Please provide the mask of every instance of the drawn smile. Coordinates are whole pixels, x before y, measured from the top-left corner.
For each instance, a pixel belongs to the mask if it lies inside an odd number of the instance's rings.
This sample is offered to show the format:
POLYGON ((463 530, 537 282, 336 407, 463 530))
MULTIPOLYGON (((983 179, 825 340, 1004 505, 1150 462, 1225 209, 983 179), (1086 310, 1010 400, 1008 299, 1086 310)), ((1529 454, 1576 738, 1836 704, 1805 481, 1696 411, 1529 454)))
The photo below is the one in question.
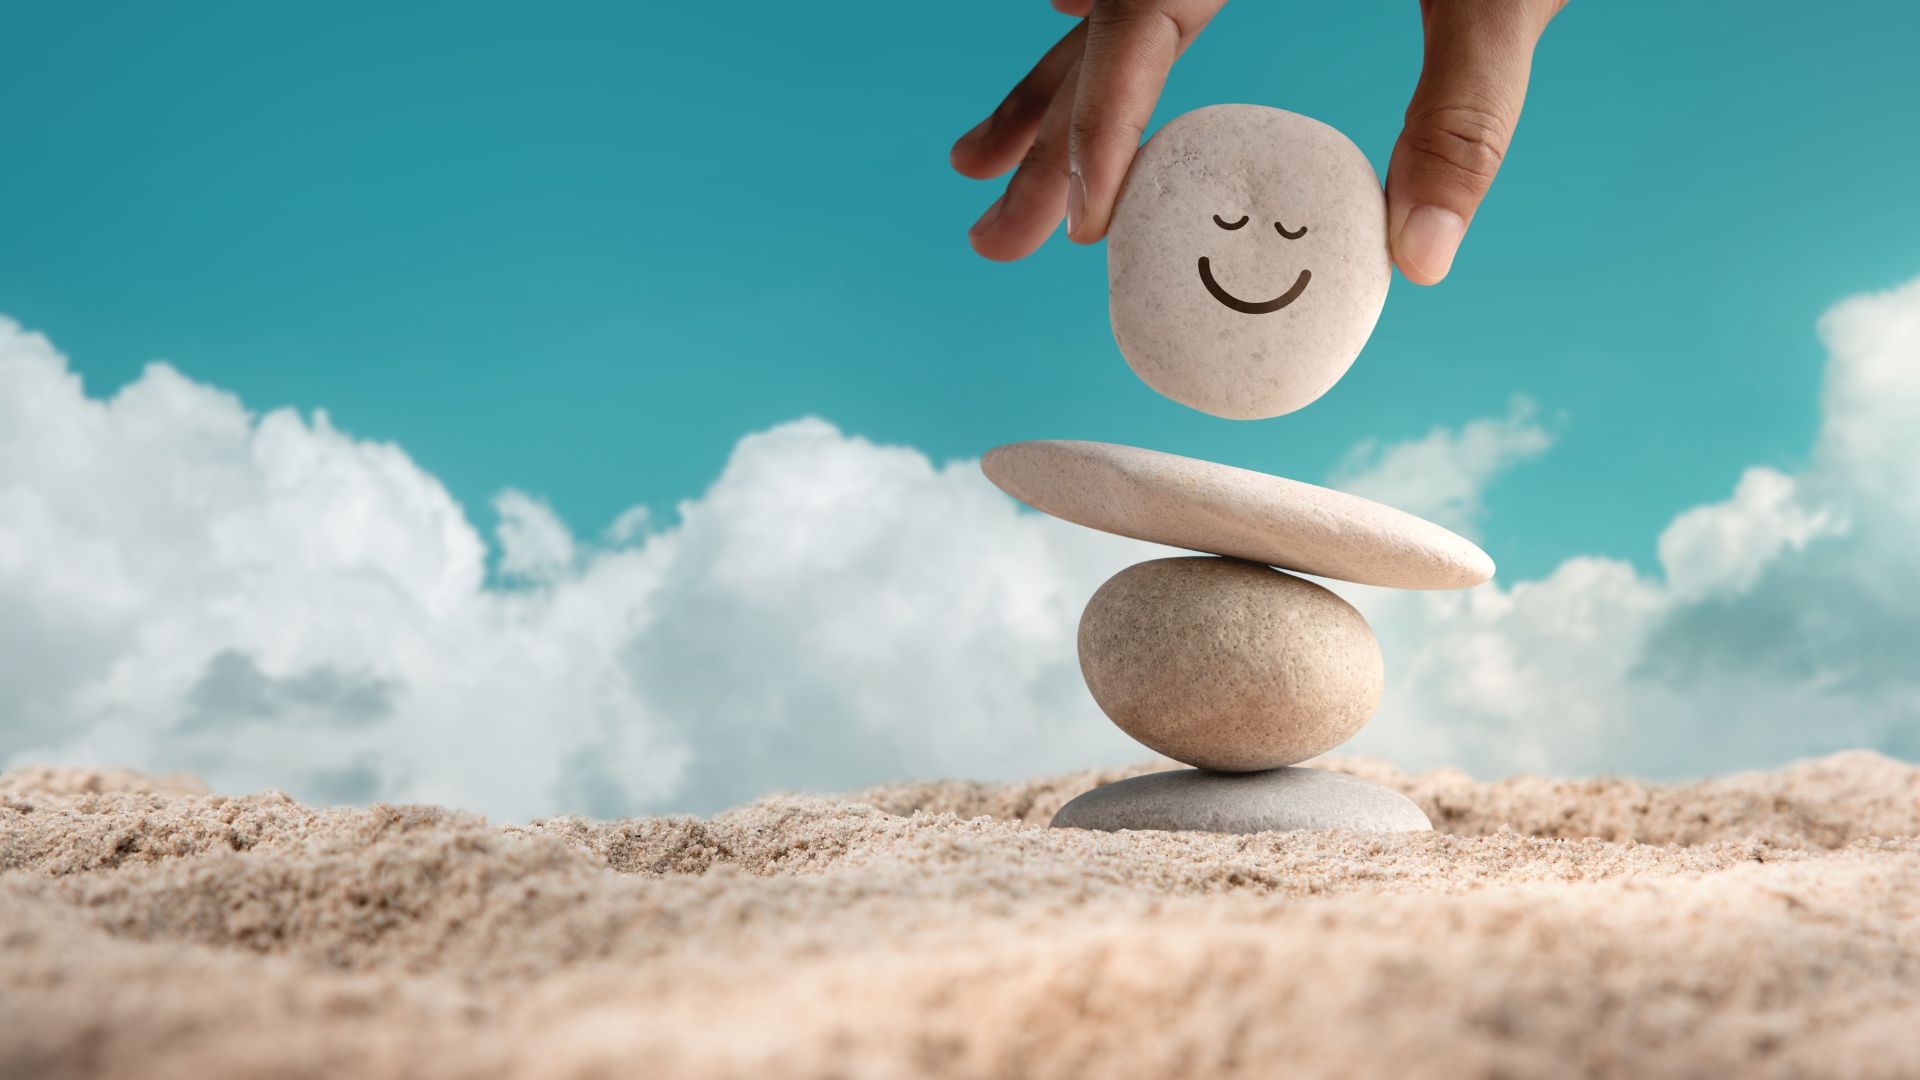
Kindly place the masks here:
POLYGON ((1249 302, 1234 296, 1221 287, 1212 275, 1208 258, 1202 255, 1198 262, 1199 275, 1208 292, 1223 305, 1238 312, 1253 315, 1275 312, 1289 305, 1303 293, 1310 280, 1311 272, 1303 269, 1292 286, 1279 296, 1265 302, 1249 302))

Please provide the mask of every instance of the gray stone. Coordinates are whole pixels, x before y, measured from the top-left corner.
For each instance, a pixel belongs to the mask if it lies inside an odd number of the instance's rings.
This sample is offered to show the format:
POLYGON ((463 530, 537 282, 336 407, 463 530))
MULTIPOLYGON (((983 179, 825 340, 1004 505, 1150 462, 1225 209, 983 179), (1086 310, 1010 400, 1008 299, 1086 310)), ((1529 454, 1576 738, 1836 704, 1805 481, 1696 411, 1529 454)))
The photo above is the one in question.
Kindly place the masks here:
POLYGON ((1327 770, 1291 767, 1256 773, 1220 773, 1191 769, 1158 772, 1111 783, 1079 795, 1064 806, 1052 820, 1051 827, 1099 830, 1180 830, 1238 834, 1299 829, 1343 829, 1356 832, 1393 833, 1431 831, 1431 823, 1417 805, 1399 793, 1371 781, 1327 770))
POLYGON ((1123 445, 1072 440, 1036 440, 995 447, 981 459, 984 473, 1008 494, 1047 514, 1084 526, 1146 541, 1253 561, 1299 572, 1378 586, 1409 589, 1462 588, 1484 583, 1494 575, 1494 563, 1477 545, 1434 523, 1363 497, 1244 469, 1123 445))
POLYGON ((1166 124, 1136 155, 1116 206, 1108 237, 1110 311, 1115 338, 1130 367, 1154 390, 1197 409, 1228 418, 1253 419, 1293 412, 1323 395, 1348 369, 1371 335, 1391 281, 1385 193, 1366 156, 1338 130, 1304 116, 1258 105, 1218 105, 1190 112, 1166 124))
POLYGON ((1380 649, 1363 615, 1323 586, 1258 564, 1212 557, 1177 557, 1136 564, 1111 577, 1088 602, 1078 628, 1078 651, 1083 676, 1098 705, 1121 729, 1150 748, 1185 764, 1225 771, 1267 770, 1306 760, 1345 742, 1369 720, 1382 692, 1384 673, 1380 649))

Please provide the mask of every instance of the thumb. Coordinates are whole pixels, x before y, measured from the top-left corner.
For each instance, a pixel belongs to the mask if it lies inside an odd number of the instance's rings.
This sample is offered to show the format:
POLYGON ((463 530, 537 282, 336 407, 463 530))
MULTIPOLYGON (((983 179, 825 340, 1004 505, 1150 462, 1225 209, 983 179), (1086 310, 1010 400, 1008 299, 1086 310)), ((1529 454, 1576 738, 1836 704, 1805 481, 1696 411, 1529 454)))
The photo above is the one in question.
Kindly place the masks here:
POLYGON ((1565 0, 1426 0, 1422 3, 1426 49, 1421 76, 1406 114, 1406 125, 1391 155, 1386 184, 1393 261, 1410 281, 1429 286, 1446 277, 1466 230, 1502 163, 1519 118, 1529 77, 1532 54, 1538 38, 1565 0))

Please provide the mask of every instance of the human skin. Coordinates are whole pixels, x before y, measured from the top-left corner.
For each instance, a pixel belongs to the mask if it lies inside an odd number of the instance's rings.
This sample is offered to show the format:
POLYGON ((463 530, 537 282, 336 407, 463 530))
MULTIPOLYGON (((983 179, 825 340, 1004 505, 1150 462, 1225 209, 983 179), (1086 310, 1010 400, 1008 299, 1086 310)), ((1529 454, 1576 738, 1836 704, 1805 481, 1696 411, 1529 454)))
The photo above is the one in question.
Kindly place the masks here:
MULTIPOLYGON (((1005 190, 968 231, 977 253, 1001 261, 1020 259, 1038 248, 1065 216, 1069 239, 1087 245, 1104 239, 1118 193, 1173 63, 1220 9, 1226 0, 1053 0, 1053 7, 1081 20, 1050 48, 989 116, 955 142, 950 161, 961 174, 984 181, 1014 170, 1005 190)), ((1521 113, 1536 41, 1567 0, 1420 0, 1425 43, 1422 71, 1391 157, 1385 184, 1392 258, 1406 279, 1431 285, 1446 277, 1462 240, 1506 153, 1521 113)))

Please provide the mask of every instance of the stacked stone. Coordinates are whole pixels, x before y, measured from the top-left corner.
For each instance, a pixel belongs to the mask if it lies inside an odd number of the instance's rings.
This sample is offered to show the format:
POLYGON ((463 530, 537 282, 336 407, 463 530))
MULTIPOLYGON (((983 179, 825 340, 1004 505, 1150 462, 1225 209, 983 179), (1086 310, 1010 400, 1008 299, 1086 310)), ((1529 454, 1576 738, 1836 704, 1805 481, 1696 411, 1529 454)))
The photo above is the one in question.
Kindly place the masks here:
POLYGON ((1382 653, 1364 617, 1331 590, 1288 571, 1388 587, 1424 589, 1470 586, 1491 578, 1494 565, 1476 545, 1437 525, 1359 496, 1241 469, 1132 447, 1075 441, 1035 441, 995 448, 982 459, 985 472, 1002 490, 1055 517, 1121 535, 1211 554, 1151 560, 1122 570, 1097 590, 1079 622, 1081 671, 1096 702, 1116 725, 1149 748, 1197 768, 1124 780, 1082 795, 1063 808, 1053 824, 1106 829, 1195 829, 1230 832, 1334 826, 1367 831, 1416 831, 1430 826, 1417 806, 1387 788, 1348 775, 1292 766, 1344 743, 1370 719, 1384 687, 1382 653))
MULTIPOLYGON (((1491 579, 1494 564, 1477 546, 1436 524, 1355 495, 1233 467, 1117 444, 1036 440, 996 448, 983 457, 983 470, 1004 491, 1046 513, 1090 528, 1207 554, 1148 561, 1123 570, 1098 589, 1079 622, 1079 659, 1090 692, 1107 717, 1141 744, 1194 768, 1146 775, 1097 788, 1067 803, 1052 824, 1095 829, 1189 829, 1236 833, 1315 827, 1403 833, 1432 827, 1418 807, 1391 789, 1355 777, 1297 765, 1347 741, 1372 717, 1384 685, 1382 653, 1364 617, 1335 593, 1295 573, 1403 589, 1465 588, 1491 579)), ((1353 363, 1379 315, 1390 276, 1383 193, 1367 159, 1336 130, 1295 114, 1252 106, 1215 106, 1174 119, 1141 150, 1130 173, 1109 232, 1110 298, 1115 335, 1130 365, 1154 389, 1203 411, 1239 419, 1273 416, 1300 408, 1326 392, 1353 363)))

